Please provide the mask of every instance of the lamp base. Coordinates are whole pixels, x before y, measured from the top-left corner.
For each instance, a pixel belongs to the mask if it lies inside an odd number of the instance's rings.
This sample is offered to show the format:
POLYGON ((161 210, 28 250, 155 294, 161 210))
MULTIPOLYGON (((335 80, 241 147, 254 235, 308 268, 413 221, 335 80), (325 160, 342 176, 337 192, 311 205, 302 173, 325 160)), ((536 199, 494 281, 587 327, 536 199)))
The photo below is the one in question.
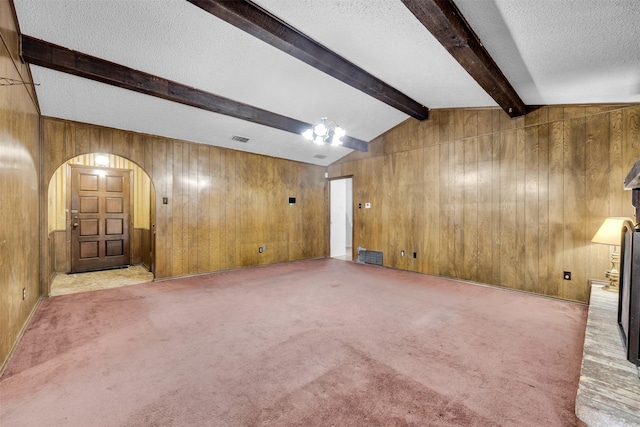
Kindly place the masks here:
POLYGON ((603 287, 603 289, 614 292, 618 292, 619 290, 618 283, 619 285, 619 273, 617 269, 616 270, 616 265, 619 261, 619 254, 616 247, 613 251, 611 255, 611 269, 605 273, 605 277, 609 279, 609 284, 603 287))

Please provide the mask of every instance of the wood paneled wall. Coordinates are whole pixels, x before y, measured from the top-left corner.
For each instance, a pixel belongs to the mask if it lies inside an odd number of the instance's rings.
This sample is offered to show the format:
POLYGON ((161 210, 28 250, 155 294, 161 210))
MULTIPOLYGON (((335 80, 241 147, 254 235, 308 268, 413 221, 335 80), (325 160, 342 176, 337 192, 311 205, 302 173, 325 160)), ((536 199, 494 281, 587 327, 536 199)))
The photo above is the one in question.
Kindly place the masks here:
POLYGON ((40 211, 40 139, 39 114, 27 67, 20 62, 17 29, 10 1, 0 0, 0 76, 27 83, 0 87, 0 318, 0 374, 5 366, 8 356, 15 345, 40 296, 40 244, 39 233, 41 216, 40 211), (23 301, 23 288, 27 296, 23 301))
POLYGON ((602 278, 609 267, 609 247, 589 242, 606 216, 632 216, 631 195, 622 188, 623 178, 640 156, 640 106, 587 105, 541 108, 522 118, 512 120, 499 109, 432 110, 430 119, 423 122, 410 119, 370 143, 369 153, 353 153, 329 168, 330 177, 354 176, 354 246, 383 251, 385 266, 478 282, 583 302, 588 300, 588 278, 602 278), (372 202, 371 209, 357 209, 357 203, 372 202), (563 280, 563 271, 572 271, 572 281, 563 280), (401 258, 401 249, 408 255, 401 258))
POLYGON ((148 229, 134 228, 133 233, 133 239, 131 251, 131 263, 135 265, 140 264, 144 265, 149 271, 151 267, 151 231, 148 229))
POLYGON ((48 180, 59 166, 74 156, 95 152, 115 154, 135 162, 149 174, 155 187, 156 207, 155 278, 175 277, 249 266, 324 256, 326 252, 326 185, 324 177, 325 168, 311 165, 194 143, 43 117, 44 163, 44 175, 48 180), (292 206, 288 204, 288 196, 297 196, 297 204, 292 206), (258 253, 258 247, 267 245, 266 252, 258 253), (162 204, 163 197, 168 197, 168 204, 162 204))

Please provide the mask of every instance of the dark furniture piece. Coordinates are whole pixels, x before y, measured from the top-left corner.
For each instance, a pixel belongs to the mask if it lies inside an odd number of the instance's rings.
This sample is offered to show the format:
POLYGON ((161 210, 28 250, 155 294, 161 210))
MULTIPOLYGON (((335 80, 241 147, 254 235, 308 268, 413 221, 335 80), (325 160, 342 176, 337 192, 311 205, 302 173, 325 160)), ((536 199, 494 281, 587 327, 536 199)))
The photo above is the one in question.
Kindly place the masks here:
POLYGON ((618 325, 625 346, 627 360, 640 367, 640 223, 640 160, 638 160, 626 178, 624 183, 625 189, 632 190, 632 202, 635 208, 635 223, 627 220, 624 224, 621 233, 620 273, 618 307, 618 325))

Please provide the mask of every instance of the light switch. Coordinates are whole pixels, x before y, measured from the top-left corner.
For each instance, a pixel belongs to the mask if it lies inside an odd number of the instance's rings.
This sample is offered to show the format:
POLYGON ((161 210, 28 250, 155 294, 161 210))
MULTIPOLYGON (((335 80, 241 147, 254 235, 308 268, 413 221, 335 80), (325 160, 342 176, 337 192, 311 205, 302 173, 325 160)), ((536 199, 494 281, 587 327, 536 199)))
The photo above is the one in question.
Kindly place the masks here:
POLYGON ((366 204, 365 202, 365 207, 366 209, 370 209, 371 207, 371 203, 367 202, 366 204))

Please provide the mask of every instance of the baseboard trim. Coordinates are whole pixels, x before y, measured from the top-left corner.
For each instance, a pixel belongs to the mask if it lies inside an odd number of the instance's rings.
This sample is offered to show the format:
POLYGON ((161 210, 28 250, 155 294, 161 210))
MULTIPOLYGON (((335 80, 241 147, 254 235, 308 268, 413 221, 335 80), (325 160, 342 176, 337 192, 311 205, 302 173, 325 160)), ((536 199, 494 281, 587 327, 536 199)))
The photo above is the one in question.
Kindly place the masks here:
POLYGON ((210 272, 196 273, 184 275, 167 277, 159 278, 154 278, 153 282, 161 282, 187 278, 214 274, 219 273, 235 271, 244 269, 253 268, 265 267, 280 264, 291 263, 301 261, 305 261, 319 259, 329 258, 330 257, 321 256, 317 257, 307 258, 293 260, 281 261, 276 262, 267 264, 263 264, 251 265, 233 268, 211 271, 210 272))
POLYGON ((5 370, 15 351, 18 345, 22 341, 23 336, 31 322, 33 317, 40 305, 43 298, 41 296, 36 302, 32 310, 21 329, 19 334, 13 345, 10 350, 7 356, 0 366, 0 379, 3 377, 5 370))

